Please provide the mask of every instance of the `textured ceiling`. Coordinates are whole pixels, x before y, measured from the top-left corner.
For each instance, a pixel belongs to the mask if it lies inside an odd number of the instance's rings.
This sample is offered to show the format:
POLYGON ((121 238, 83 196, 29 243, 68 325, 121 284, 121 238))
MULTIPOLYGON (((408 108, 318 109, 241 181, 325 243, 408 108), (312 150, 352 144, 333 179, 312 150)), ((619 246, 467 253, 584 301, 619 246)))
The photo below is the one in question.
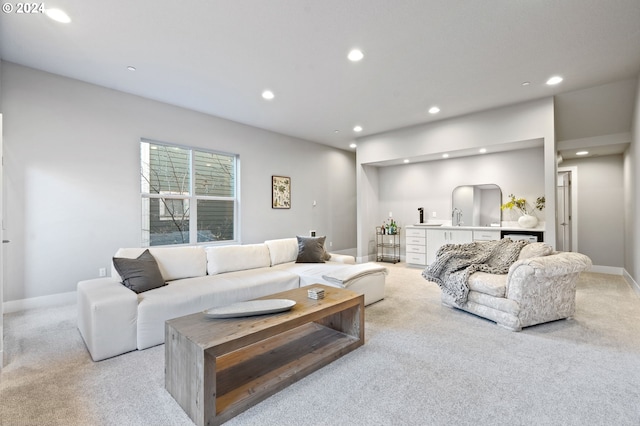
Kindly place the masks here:
POLYGON ((70 24, 60 24, 38 14, 3 13, 0 19, 0 56, 5 60, 301 138, 346 149, 353 138, 402 127, 637 77, 640 72, 640 0, 503 0, 481 1, 457 0, 265 0, 203 1, 116 0, 100 2, 81 0, 58 0, 45 6, 62 8, 73 18, 70 24), (364 50, 365 58, 359 63, 350 63, 345 56, 354 46, 364 50), (556 73, 566 79, 558 86, 545 86, 545 80, 556 73), (259 94, 268 87, 277 95, 272 101, 264 101, 259 94), (438 105, 442 112, 434 117, 426 112, 433 105, 438 105), (357 123, 365 129, 358 135, 351 130, 357 123), (131 64, 137 71, 126 70, 131 64))

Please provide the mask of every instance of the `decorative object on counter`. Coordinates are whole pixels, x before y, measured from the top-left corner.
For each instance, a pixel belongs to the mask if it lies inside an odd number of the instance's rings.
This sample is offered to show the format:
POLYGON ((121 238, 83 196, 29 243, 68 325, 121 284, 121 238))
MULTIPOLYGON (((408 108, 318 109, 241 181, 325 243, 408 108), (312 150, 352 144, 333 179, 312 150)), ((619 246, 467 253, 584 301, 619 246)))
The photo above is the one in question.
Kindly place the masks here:
POLYGON ((501 205, 502 210, 508 209, 511 210, 516 209, 522 213, 522 215, 518 220, 519 225, 524 228, 534 228, 538 223, 538 218, 532 214, 536 209, 540 211, 544 209, 546 200, 544 196, 538 197, 535 202, 534 206, 530 207, 527 203, 526 199, 522 198, 517 198, 512 194, 509 195, 510 200, 508 202, 501 205))
POLYGON ((424 223, 424 208, 420 207, 419 209, 418 207, 419 215, 419 223, 424 223))

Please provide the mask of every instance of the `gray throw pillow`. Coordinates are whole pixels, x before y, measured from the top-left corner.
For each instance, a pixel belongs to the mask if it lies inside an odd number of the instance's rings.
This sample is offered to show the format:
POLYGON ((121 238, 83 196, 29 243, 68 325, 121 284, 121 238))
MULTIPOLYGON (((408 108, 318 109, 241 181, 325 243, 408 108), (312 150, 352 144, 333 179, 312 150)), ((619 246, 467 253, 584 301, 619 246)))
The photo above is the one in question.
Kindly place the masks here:
POLYGON ((325 263, 326 254, 324 247, 326 236, 318 237, 307 237, 297 236, 298 246, 298 255, 295 263, 325 263))
POLYGON ((122 284, 136 293, 140 293, 166 285, 158 266, 157 262, 147 248, 137 259, 123 258, 113 258, 113 263, 115 268, 122 279, 122 284))

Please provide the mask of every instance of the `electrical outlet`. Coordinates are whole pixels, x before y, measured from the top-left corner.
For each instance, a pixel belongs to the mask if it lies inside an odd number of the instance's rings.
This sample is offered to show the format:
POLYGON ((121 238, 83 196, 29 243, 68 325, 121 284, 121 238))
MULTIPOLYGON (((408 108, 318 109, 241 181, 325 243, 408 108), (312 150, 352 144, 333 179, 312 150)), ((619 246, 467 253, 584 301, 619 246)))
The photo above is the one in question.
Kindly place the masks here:
POLYGON ((329 242, 329 247, 332 247, 332 242, 329 242))
POLYGON ((437 215, 435 211, 432 212, 432 217, 435 218, 437 217, 437 215))
POLYGON ((106 275, 106 268, 99 268, 99 272, 98 273, 99 277, 105 277, 106 275))
POLYGON ((316 231, 314 230, 310 230, 309 233, 310 236, 312 237, 316 237, 316 231))

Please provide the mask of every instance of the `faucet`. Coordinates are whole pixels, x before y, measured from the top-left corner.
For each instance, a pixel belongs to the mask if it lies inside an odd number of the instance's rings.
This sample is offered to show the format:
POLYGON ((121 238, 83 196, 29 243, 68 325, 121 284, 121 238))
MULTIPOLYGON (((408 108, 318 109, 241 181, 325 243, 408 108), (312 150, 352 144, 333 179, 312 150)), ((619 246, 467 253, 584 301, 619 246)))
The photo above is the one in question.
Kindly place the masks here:
POLYGON ((454 208, 452 212, 452 226, 461 226, 463 223, 461 219, 462 219, 462 212, 459 208, 454 208))

